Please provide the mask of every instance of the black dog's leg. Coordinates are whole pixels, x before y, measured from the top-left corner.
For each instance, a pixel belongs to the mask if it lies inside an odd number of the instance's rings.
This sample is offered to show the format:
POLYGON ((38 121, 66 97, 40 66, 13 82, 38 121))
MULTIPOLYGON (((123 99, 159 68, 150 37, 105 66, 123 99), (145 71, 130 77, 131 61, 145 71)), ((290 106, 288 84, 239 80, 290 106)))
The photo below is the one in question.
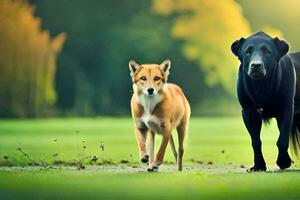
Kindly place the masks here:
POLYGON ((266 171, 266 165, 262 154, 261 147, 260 133, 262 124, 262 119, 260 115, 256 110, 248 109, 249 110, 243 109, 242 113, 243 115, 243 119, 247 129, 251 137, 252 142, 252 146, 254 154, 254 166, 247 170, 250 172, 253 171, 266 171))
POLYGON ((285 169, 290 167, 292 163, 292 161, 288 153, 289 141, 289 135, 290 135, 293 118, 293 107, 285 109, 281 114, 279 114, 277 118, 276 116, 278 126, 280 133, 279 137, 277 141, 278 153, 277 164, 280 168, 281 169, 285 169))

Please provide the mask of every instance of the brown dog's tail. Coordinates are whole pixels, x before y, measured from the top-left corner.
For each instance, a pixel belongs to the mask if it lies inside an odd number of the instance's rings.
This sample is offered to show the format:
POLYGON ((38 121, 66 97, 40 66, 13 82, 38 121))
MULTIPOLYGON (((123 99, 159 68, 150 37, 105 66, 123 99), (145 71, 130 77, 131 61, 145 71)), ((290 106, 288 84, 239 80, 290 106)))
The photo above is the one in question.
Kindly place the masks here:
POLYGON ((300 114, 295 114, 293 119, 292 128, 291 136, 290 137, 292 148, 295 154, 298 156, 298 154, 300 147, 300 114))

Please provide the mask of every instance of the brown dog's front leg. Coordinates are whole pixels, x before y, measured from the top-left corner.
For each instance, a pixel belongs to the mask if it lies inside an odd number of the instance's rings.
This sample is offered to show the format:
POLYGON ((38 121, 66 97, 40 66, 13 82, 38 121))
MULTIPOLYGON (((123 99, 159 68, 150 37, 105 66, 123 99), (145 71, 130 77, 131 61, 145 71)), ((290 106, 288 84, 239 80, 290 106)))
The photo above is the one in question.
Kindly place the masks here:
POLYGON ((136 128, 135 131, 135 133, 138 145, 139 145, 140 155, 141 162, 146 163, 149 161, 149 157, 146 151, 146 147, 145 142, 146 144, 146 138, 147 130, 142 130, 138 128, 136 128))
POLYGON ((150 169, 154 161, 154 150, 155 138, 155 134, 152 130, 149 135, 150 137, 149 152, 149 167, 150 169))
POLYGON ((163 163, 164 156, 166 148, 171 136, 171 131, 168 130, 163 133, 163 136, 161 144, 157 154, 156 153, 156 157, 154 161, 151 165, 152 166, 148 168, 148 171, 157 171, 159 166, 163 163))

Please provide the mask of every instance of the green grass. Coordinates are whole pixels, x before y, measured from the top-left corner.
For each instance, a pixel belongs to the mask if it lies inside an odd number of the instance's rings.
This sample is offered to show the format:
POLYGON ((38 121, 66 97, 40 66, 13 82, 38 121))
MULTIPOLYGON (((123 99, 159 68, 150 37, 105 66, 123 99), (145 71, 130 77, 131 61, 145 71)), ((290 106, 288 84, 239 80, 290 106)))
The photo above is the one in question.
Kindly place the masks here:
MULTIPOLYGON (((36 120, 0 120, 0 175, 0 199, 119 199, 169 199, 255 199, 299 199, 300 195, 299 185, 300 181, 300 175, 298 170, 300 162, 293 155, 295 163, 291 169, 285 172, 279 171, 276 165, 277 149, 275 145, 278 133, 274 122, 268 127, 264 127, 262 135, 263 149, 269 172, 248 174, 244 170, 252 165, 252 152, 249 137, 240 118, 195 118, 191 120, 190 131, 185 144, 186 148, 184 156, 184 172, 176 172, 176 167, 172 164, 163 165, 157 174, 150 174, 146 172, 146 165, 139 163, 138 150, 133 131, 132 119, 127 118, 97 118, 93 119, 58 119, 36 120), (84 170, 78 170, 74 167, 52 166, 51 164, 59 159, 65 162, 83 162, 86 167, 84 170), (30 167, 26 166, 33 161, 39 163, 45 163, 45 166, 30 167), (89 165, 90 156, 98 156, 97 162, 89 165), (100 148, 101 141, 104 146, 104 152, 100 148), (21 152, 17 148, 28 154, 28 158, 21 152), (7 167, 11 165, 16 167, 7 167), (123 161, 129 162, 124 164, 123 161)), ((174 161, 168 146, 166 159, 169 163, 174 161)), ((161 137, 156 136, 156 147, 158 147, 161 137)))

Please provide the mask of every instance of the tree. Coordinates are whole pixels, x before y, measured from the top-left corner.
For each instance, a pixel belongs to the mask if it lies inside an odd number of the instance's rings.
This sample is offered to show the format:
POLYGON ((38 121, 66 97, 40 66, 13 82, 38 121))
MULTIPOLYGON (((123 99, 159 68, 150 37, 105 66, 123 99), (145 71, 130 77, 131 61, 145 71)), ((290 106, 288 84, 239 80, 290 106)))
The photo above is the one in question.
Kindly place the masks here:
POLYGON ((36 14, 43 19, 43 26, 48 29, 54 34, 67 31, 68 37, 58 61, 58 69, 56 79, 56 87, 58 94, 57 106, 62 110, 64 114, 87 115, 126 115, 130 114, 129 103, 132 92, 132 87, 128 69, 128 61, 135 58, 139 63, 148 62, 160 62, 169 57, 173 62, 170 79, 182 85, 187 91, 192 102, 198 102, 201 96, 199 89, 205 86, 201 77, 202 72, 194 62, 186 60, 181 51, 181 42, 169 37, 172 20, 159 16, 151 10, 151 1, 143 0, 133 2, 126 0, 92 0, 85 3, 78 0, 67 1, 47 0, 40 1, 32 0, 38 8, 36 14), (184 78, 189 75, 189 79, 184 78))
POLYGON ((285 37, 291 45, 291 51, 298 51, 300 48, 300 44, 299 33, 300 29, 299 24, 300 14, 299 10, 300 2, 299 0, 286 0, 282 1, 264 0, 265 1, 257 0, 236 0, 240 4, 244 11, 244 15, 246 16, 248 20, 251 25, 253 31, 259 31, 262 29, 269 31, 271 26, 271 29, 281 30, 278 35, 278 31, 272 32, 271 30, 273 36, 285 37))
POLYGON ((65 37, 64 33, 51 40, 48 32, 40 29, 40 20, 33 16, 34 8, 23 0, 2 0, 0 3, 0 66, 0 117, 33 117, 46 115, 48 110, 55 103, 56 97, 56 93, 54 89, 54 80, 56 68, 56 57, 63 44, 65 37))
POLYGON ((158 13, 165 16, 175 15, 176 19, 172 29, 171 36, 184 41, 183 50, 184 54, 188 59, 196 61, 206 74, 206 80, 207 84, 212 85, 220 84, 232 93, 235 82, 238 63, 231 53, 230 48, 231 43, 242 36, 247 36, 251 32, 249 24, 242 14, 242 11, 239 5, 233 0, 219 0, 215 1, 207 0, 154 0, 153 9, 158 13))

